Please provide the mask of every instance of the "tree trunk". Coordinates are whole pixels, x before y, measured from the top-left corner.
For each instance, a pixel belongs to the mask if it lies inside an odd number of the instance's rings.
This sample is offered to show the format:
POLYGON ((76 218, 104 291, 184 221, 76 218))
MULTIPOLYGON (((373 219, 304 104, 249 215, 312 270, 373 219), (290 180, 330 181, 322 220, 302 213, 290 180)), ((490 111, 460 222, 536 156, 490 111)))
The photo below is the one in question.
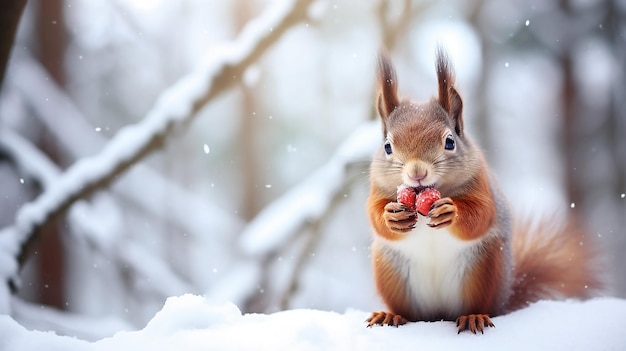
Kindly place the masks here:
MULTIPOLYGON (((46 0, 37 2, 38 7, 36 13, 36 39, 38 47, 37 53, 40 61, 54 81, 62 88, 66 85, 66 77, 64 63, 68 36, 64 19, 64 5, 63 0, 46 0)), ((50 223, 46 229, 47 233, 38 244, 37 266, 38 274, 37 295, 40 303, 62 309, 66 307, 65 286, 65 251, 63 246, 61 226, 63 218, 58 218, 50 223)), ((45 152, 51 160, 58 164, 63 163, 61 153, 54 139, 47 130, 43 130, 38 141, 39 148, 45 152)))
POLYGON ((12 47, 20 18, 26 3, 26 0, 4 0, 0 2, 0 87, 1 87, 12 47))

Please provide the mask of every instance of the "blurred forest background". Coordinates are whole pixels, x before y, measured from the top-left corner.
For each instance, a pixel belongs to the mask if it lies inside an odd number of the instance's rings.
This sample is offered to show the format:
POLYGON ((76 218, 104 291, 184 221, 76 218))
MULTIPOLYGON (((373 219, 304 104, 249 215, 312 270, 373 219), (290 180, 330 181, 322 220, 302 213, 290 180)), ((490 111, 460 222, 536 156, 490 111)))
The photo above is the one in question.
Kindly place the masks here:
POLYGON ((612 295, 626 297, 626 69, 626 0, 491 0, 407 1, 117 0, 8 0, 1 5, 1 49, 10 53, 0 86, 0 229, 0 255, 13 256, 20 268, 0 256, 2 284, 13 293, 4 310, 25 326, 93 339, 107 336, 118 330, 141 328, 170 296, 193 292, 218 301, 234 301, 244 312, 269 312, 290 308, 314 308, 344 312, 348 307, 371 311, 381 307, 372 282, 369 253, 370 231, 363 207, 368 193, 367 160, 380 141, 374 106, 376 53, 386 47, 397 67, 401 94, 422 101, 435 94, 434 52, 437 41, 446 46, 457 71, 457 85, 464 99, 466 125, 482 146, 516 212, 536 218, 575 214, 604 250, 612 295), (206 82, 206 89, 184 89, 187 82, 206 82), (159 120, 170 120, 165 128, 153 127, 159 120), (269 39, 259 46, 252 45, 265 34, 269 39))

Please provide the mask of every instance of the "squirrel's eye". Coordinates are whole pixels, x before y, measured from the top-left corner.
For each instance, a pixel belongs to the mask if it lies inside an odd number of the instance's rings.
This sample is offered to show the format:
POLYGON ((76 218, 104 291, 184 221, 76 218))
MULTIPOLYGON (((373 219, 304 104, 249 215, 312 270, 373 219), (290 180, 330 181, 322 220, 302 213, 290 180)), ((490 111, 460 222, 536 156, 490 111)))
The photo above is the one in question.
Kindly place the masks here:
POLYGON ((386 154, 389 155, 393 154, 392 153, 392 147, 390 141, 386 141, 384 145, 384 149, 386 154))
POLYGON ((445 144, 445 149, 448 150, 454 150, 455 148, 455 141, 451 134, 446 137, 445 144))

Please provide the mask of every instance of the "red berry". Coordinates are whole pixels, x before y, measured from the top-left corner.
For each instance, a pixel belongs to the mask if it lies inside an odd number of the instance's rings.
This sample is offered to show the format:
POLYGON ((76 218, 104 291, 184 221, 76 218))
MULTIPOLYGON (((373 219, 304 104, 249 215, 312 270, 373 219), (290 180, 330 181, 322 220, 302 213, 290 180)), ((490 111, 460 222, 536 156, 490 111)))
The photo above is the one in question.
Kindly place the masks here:
POLYGON ((397 192, 397 202, 404 204, 410 211, 415 211, 416 207, 415 208, 416 202, 416 193, 414 189, 415 188, 407 187, 402 187, 404 188, 399 188, 397 192))
POLYGON ((439 191, 433 188, 426 188, 418 194, 415 202, 416 211, 424 216, 426 216, 430 210, 434 202, 440 199, 441 195, 439 191))

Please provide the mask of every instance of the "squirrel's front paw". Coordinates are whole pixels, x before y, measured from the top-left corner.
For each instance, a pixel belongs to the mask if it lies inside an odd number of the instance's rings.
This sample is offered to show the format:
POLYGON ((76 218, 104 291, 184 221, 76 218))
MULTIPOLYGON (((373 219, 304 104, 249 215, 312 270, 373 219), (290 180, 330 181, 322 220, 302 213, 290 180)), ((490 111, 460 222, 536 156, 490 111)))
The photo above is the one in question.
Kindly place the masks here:
POLYGON ((428 224, 431 227, 438 228, 442 228, 447 226, 451 224, 456 220, 457 216, 457 207, 449 196, 436 201, 428 214, 430 221, 428 224))
POLYGON ((417 217, 416 212, 408 209, 404 204, 397 202, 389 202, 384 208, 383 218, 387 227, 393 231, 404 233, 409 231, 413 229, 417 221, 417 217))

